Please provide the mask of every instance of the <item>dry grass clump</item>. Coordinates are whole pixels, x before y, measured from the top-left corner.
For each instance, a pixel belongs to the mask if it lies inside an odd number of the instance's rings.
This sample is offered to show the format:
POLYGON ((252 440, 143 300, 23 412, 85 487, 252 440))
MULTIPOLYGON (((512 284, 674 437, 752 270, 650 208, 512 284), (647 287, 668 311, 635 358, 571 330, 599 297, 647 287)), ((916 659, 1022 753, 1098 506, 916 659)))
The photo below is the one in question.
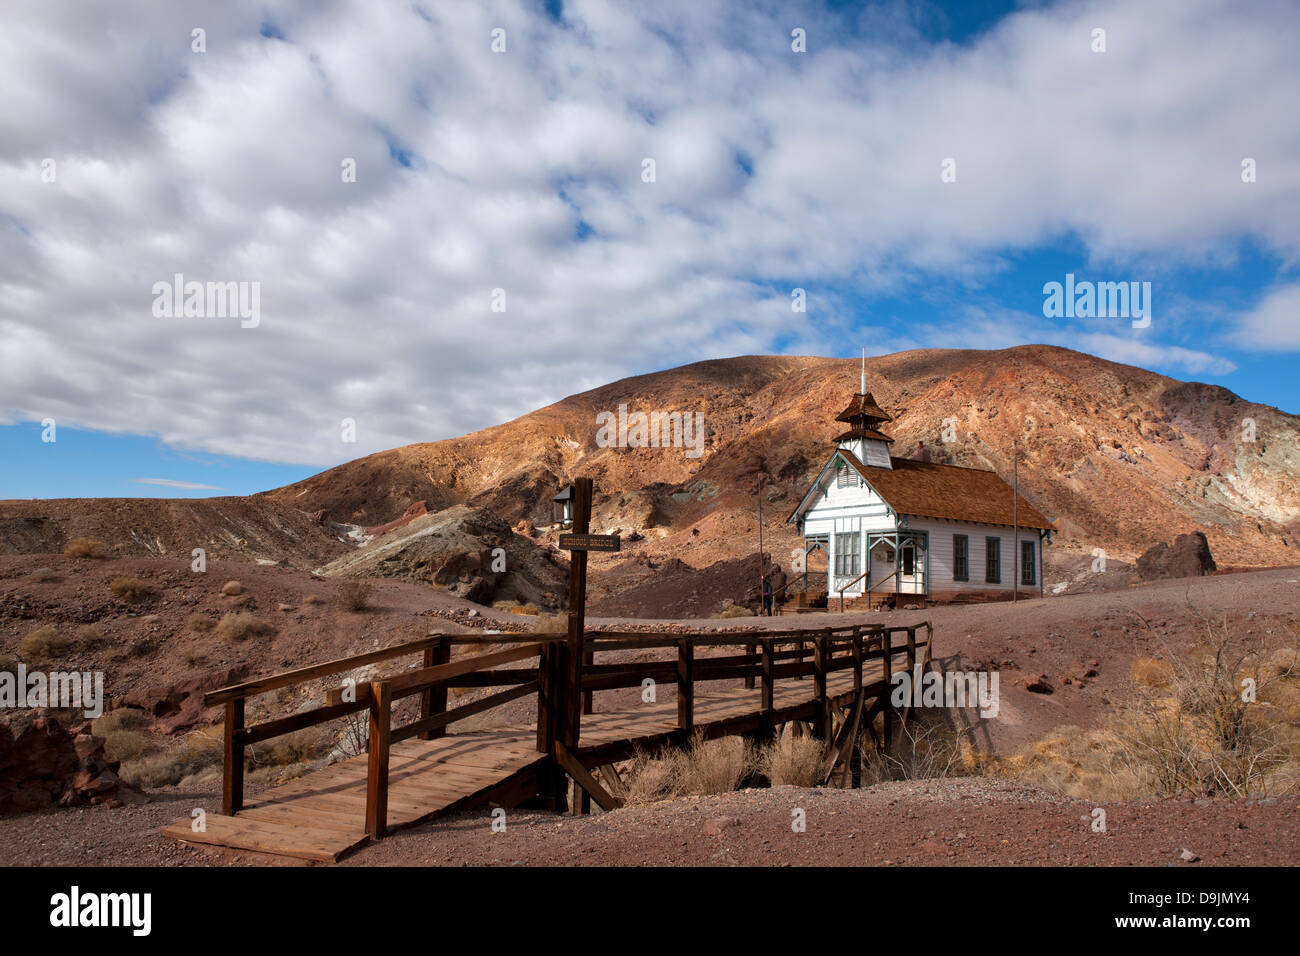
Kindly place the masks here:
POLYGON ((73 645, 72 639, 60 634, 53 626, 43 626, 33 631, 21 640, 18 646, 18 651, 22 660, 28 663, 42 663, 67 652, 73 645))
POLYGON ((686 748, 669 748, 655 755, 638 754, 634 759, 626 781, 628 805, 641 805, 688 795, 716 794, 737 790, 757 761, 750 747, 740 737, 727 737, 706 741, 697 734, 686 748))
POLYGON ((244 592, 244 588, 240 582, 235 580, 225 582, 221 589, 221 595, 232 597, 238 596, 244 592))
POLYGON ((334 738, 325 727, 311 727, 255 745, 248 750, 248 764, 250 768, 285 767, 318 759, 328 754, 334 745, 334 738))
POLYGON ((138 758, 151 749, 151 740, 149 736, 142 732, 130 730, 116 730, 103 735, 105 739, 104 750, 106 759, 110 761, 130 761, 138 758))
POLYGON ((107 553, 107 547, 101 539, 87 537, 80 537, 74 539, 67 544, 63 552, 65 556, 76 558, 104 558, 107 553))
POLYGON ((276 628, 268 622, 262 620, 249 611, 226 613, 216 626, 216 634, 226 641, 241 642, 254 637, 270 636, 276 634, 276 628))
POLYGON ((728 619, 740 617, 755 616, 755 612, 746 606, 738 604, 733 604, 722 611, 719 617, 728 619))
POLYGON ((514 605, 509 608, 509 613, 517 615, 524 615, 535 616, 540 614, 540 610, 536 604, 531 602, 521 605, 514 605))
POLYGON ((150 755, 122 764, 121 777, 129 783, 144 788, 153 788, 177 785, 187 779, 206 772, 213 777, 217 774, 223 758, 222 742, 220 738, 200 731, 189 735, 181 746, 167 752, 150 755))
POLYGON ((6 672, 16 674, 19 661, 20 660, 0 651, 0 672, 6 672))
POLYGON ((540 613, 533 621, 529 622, 532 630, 538 633, 554 634, 567 632, 568 624, 568 618, 566 614, 560 613, 540 613))
POLYGON ((760 751, 758 758, 760 772, 775 786, 786 785, 801 787, 814 787, 822 784, 827 767, 824 743, 809 735, 801 736, 787 734, 784 739, 775 741, 760 751))
POLYGON ((346 608, 354 612, 366 611, 370 605, 370 598, 372 591, 372 586, 369 582, 357 581, 344 582, 340 590, 341 601, 346 608))
POLYGON ((56 583, 62 580, 60 575, 50 568, 40 568, 35 570, 29 575, 29 579, 34 583, 56 583))
POLYGON ((144 711, 135 708, 121 707, 107 712, 92 722, 92 730, 95 735, 106 736, 117 731, 137 731, 147 728, 151 722, 148 716, 144 711))
POLYGON ((1189 658, 1167 652, 1157 667, 1135 666, 1136 696, 1100 730, 1086 733, 1070 727, 1057 732, 1008 763, 1018 777, 1068 794, 1093 799, 1129 799, 1138 797, 1290 794, 1300 790, 1300 672, 1297 664, 1300 634, 1286 636, 1288 646, 1279 648, 1262 633, 1243 630, 1226 619, 1200 622, 1200 645, 1189 658))
POLYGON ((196 612, 189 615, 186 619, 186 625, 187 629, 194 633, 201 634, 209 632, 216 626, 216 622, 210 617, 202 613, 196 612))
POLYGON ((1135 680, 1148 687, 1158 688, 1168 686, 1174 675, 1174 667, 1166 661, 1154 659, 1149 657, 1140 657, 1135 660, 1133 671, 1135 680))
POLYGON ((120 599, 128 603, 137 603, 145 598, 149 592, 148 588, 136 576, 123 576, 113 579, 109 586, 112 593, 120 599))
POLYGON ((312 593, 305 596, 302 602, 304 605, 317 606, 322 605, 326 603, 324 598, 317 594, 312 593))

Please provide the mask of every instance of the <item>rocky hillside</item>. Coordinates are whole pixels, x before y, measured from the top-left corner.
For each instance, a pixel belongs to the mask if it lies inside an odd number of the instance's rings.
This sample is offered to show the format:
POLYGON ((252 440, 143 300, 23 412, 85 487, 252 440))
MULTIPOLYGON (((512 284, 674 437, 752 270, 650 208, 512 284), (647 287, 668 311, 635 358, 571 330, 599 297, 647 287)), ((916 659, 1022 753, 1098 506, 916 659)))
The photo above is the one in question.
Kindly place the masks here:
MULTIPOLYGON (((1010 480, 1013 442, 1020 441, 1020 483, 1024 494, 1057 523, 1055 550, 1066 556, 1104 549, 1110 559, 1132 563, 1148 546, 1202 529, 1220 566, 1265 566, 1300 562, 1300 419, 1209 385, 1189 383, 1057 347, 1027 346, 998 351, 916 350, 867 360, 868 388, 891 415, 895 454, 995 470, 1010 480)), ((334 521, 370 525, 387 521, 421 498, 433 509, 460 503, 489 508, 508 521, 548 522, 550 496, 570 475, 591 475, 598 490, 595 526, 647 534, 642 550, 702 566, 753 551, 757 543, 757 494, 765 498, 765 546, 779 556, 793 539, 781 525, 826 457, 841 426, 832 420, 859 384, 857 361, 798 357, 743 357, 705 362, 624 380, 569 398, 503 425, 447 441, 413 445, 359 459, 263 496, 286 506, 324 510, 334 521), (701 457, 690 457, 683 448, 616 448, 597 444, 598 412, 617 412, 621 403, 631 412, 702 412, 707 435, 701 457)))
MULTIPOLYGON (((378 529, 410 510, 436 512, 458 505, 487 509, 509 524, 549 524, 550 497, 569 477, 592 476, 598 489, 594 530, 637 534, 621 554, 593 556, 595 593, 617 567, 640 573, 672 558, 698 569, 757 553, 758 497, 763 499, 765 548, 784 566, 795 540, 784 520, 830 451, 840 426, 832 420, 858 386, 858 361, 802 357, 742 357, 705 362, 623 380, 571 397, 507 423, 454 439, 406 446, 340 465, 302 482, 250 497, 181 501, 45 501, 0 503, 0 552, 58 551, 72 535, 95 534, 124 554, 180 555, 206 543, 223 557, 322 565, 351 551, 363 528, 378 529), (700 413, 707 435, 698 455, 683 447, 605 448, 598 440, 599 413, 617 413, 621 404, 631 412, 700 413)), ((1180 534, 1203 530, 1220 568, 1300 564, 1300 418, 1240 398, 1222 388, 1186 382, 1061 348, 1027 346, 998 351, 916 350, 867 360, 868 388, 896 420, 887 426, 897 455, 993 469, 1010 480, 1013 442, 1019 442, 1021 491, 1057 524, 1058 533, 1047 557, 1058 567, 1077 567, 1101 547, 1111 561, 1132 564, 1147 548, 1180 534)))

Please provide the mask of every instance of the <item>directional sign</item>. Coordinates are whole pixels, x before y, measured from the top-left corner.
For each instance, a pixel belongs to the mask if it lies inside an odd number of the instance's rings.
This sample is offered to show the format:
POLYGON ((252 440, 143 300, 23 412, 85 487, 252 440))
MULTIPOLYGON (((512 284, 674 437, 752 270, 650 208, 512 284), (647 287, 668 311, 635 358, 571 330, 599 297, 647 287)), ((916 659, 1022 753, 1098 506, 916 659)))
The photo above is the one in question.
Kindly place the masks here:
POLYGON ((573 551, 607 551, 616 552, 621 550, 621 538, 616 535, 565 533, 559 536, 558 544, 560 548, 573 551))

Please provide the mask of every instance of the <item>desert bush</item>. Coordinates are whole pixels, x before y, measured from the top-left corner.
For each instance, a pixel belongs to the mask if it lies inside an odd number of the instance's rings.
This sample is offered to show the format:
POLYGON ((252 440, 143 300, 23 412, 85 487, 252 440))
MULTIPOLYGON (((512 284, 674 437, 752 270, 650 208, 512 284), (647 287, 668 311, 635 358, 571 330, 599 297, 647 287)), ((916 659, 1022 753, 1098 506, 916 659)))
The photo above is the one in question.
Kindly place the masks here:
POLYGON ((537 605, 530 602, 523 605, 514 605, 509 609, 509 613, 517 615, 521 615, 536 616, 540 614, 540 610, 537 605))
POLYGON ((120 776, 129 783, 144 788, 152 788, 177 785, 187 778, 220 766, 223 758, 223 746, 220 738, 197 732, 188 736, 181 746, 166 752, 145 756, 137 760, 123 763, 120 776))
POLYGON ((305 605, 318 606, 326 603, 324 598, 317 594, 312 593, 305 596, 302 602, 305 605))
POLYGON ((224 615, 216 626, 216 634, 226 641, 241 642, 250 638, 274 635, 276 627, 248 612, 232 612, 224 615))
POLYGON ((372 585, 367 582, 357 581, 344 582, 340 590, 340 595, 343 605, 351 611, 358 612, 366 610, 369 606, 370 597, 372 590, 372 585))
POLYGON ((730 792, 739 789, 741 784, 758 765, 758 758, 753 749, 741 737, 727 737, 706 741, 698 733, 686 748, 669 748, 652 755, 641 753, 634 758, 626 780, 628 805, 645 804, 687 795, 700 795, 730 792))
POLYGON ((1159 660, 1148 657, 1140 657, 1135 660, 1133 669, 1134 677, 1138 682, 1149 687, 1165 687, 1173 677, 1173 667, 1167 661, 1159 660))
POLYGON ((1140 659, 1134 667, 1135 697, 1124 703, 1103 729, 1087 732, 1065 727, 998 768, 1020 779, 1067 794, 1097 800, 1184 796, 1279 794, 1300 791, 1300 745, 1295 730, 1275 714, 1293 695, 1300 700, 1300 682, 1295 664, 1300 634, 1287 639, 1295 646, 1280 649, 1266 645, 1264 633, 1247 634, 1224 618, 1220 621, 1200 620, 1198 649, 1186 658, 1168 648, 1160 660, 1140 659), (1257 701, 1269 700, 1271 707, 1250 701, 1242 688, 1246 678, 1255 683, 1257 701))
POLYGON ((113 594, 127 603, 138 603, 149 593, 147 587, 135 576, 121 576, 113 580, 110 584, 110 589, 113 594))
POLYGON ((65 653, 71 648, 73 641, 69 638, 60 634, 52 626, 43 626, 33 631, 21 640, 18 646, 18 651, 22 660, 31 663, 41 663, 65 653))
POLYGON ((106 556, 107 547, 101 539, 86 537, 80 537, 74 539, 67 544, 63 552, 65 556, 76 558, 102 558, 106 556))
POLYGON ((186 620, 186 627, 192 632, 200 634, 209 632, 215 627, 216 623, 208 616, 202 613, 196 612, 189 615, 186 620))
POLYGON ((327 730, 322 727, 311 727, 258 744, 247 750, 249 768, 282 767, 314 760, 324 756, 332 749, 333 743, 327 730))
POLYGON ((225 582, 221 589, 221 595, 233 597, 243 593, 244 589, 241 583, 235 580, 225 582))
POLYGON ((29 579, 34 583, 55 583, 62 580, 60 575, 50 568, 40 568, 35 570, 30 574, 29 579))
POLYGON ((143 711, 135 708, 123 707, 109 711, 92 722, 92 729, 94 734, 101 736, 120 731, 138 731, 149 727, 151 722, 149 716, 143 711))
POLYGON ((18 659, 6 653, 0 652, 0 672, 6 672, 16 674, 19 661, 18 659))
POLYGON ((539 613, 533 621, 529 622, 532 630, 538 633, 552 634, 565 633, 568 627, 568 615, 563 613, 539 613))
POLYGON ((796 737, 792 733, 769 744, 759 752, 759 769, 773 786, 786 785, 802 787, 821 786, 826 770, 825 744, 810 735, 796 737))
POLYGON ((728 619, 740 617, 755 616, 755 612, 746 606, 738 604, 733 604, 721 612, 719 617, 728 619))
POLYGON ((147 734, 132 730, 115 730, 103 735, 105 739, 104 750, 106 759, 120 761, 130 761, 138 758, 151 748, 151 740, 147 734))

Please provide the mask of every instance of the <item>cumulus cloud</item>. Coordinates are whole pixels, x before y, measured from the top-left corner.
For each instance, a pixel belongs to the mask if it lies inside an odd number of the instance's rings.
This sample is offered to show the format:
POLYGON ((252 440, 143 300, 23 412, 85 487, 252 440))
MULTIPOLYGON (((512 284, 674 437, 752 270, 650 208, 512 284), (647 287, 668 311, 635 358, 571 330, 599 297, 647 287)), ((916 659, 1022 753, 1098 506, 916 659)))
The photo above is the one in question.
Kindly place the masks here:
POLYGON ((1234 345, 1247 351, 1300 351, 1300 283, 1277 287, 1269 291, 1257 305, 1242 317, 1233 337, 1234 345))
MULTIPOLYGON (((1286 117, 1300 79, 1300 24, 1287 4, 1192 0, 1074 3, 1017 12, 965 45, 922 43, 903 4, 860 15, 689 2, 634 6, 600 0, 565 3, 559 20, 534 3, 432 4, 231 2, 200 6, 133 2, 72 8, 32 0, 7 11, 0 88, 24 91, 0 110, 0 413, 157 435, 181 447, 315 465, 487 426, 589 386, 684 361, 738 353, 843 351, 839 333, 851 323, 828 290, 896 293, 933 278, 978 282, 1008 254, 1067 236, 1082 239, 1091 262, 1203 263, 1229 254, 1245 237, 1284 259, 1300 255, 1300 131, 1286 117), (150 289, 179 272, 189 280, 260 283, 261 319, 255 329, 228 318, 155 317, 150 289), (790 312, 789 288, 805 286, 822 311, 790 312), (808 54, 790 52, 791 27, 808 30, 808 54), (1257 159, 1258 183, 1241 183, 1240 160, 1257 159), (1108 52, 1089 51, 1093 27, 1107 29, 1108 52), (940 182, 940 162, 957 159, 957 183, 940 182), (193 28, 206 29, 207 53, 191 52, 193 28), (495 27, 506 30, 506 53, 489 49, 495 27), (356 420, 356 444, 343 442, 342 419, 356 420), (357 182, 342 182, 343 160, 356 160, 357 182), (506 312, 491 311, 495 289, 505 290, 506 312), (655 159, 655 182, 643 182, 643 159, 655 159)), ((1069 344, 1200 371, 1223 367, 1223 360, 1170 343, 1112 333, 1069 344)), ((927 343, 949 332, 944 315, 895 335, 927 343)), ((1043 341, 1030 327, 1008 340, 1043 341)))

